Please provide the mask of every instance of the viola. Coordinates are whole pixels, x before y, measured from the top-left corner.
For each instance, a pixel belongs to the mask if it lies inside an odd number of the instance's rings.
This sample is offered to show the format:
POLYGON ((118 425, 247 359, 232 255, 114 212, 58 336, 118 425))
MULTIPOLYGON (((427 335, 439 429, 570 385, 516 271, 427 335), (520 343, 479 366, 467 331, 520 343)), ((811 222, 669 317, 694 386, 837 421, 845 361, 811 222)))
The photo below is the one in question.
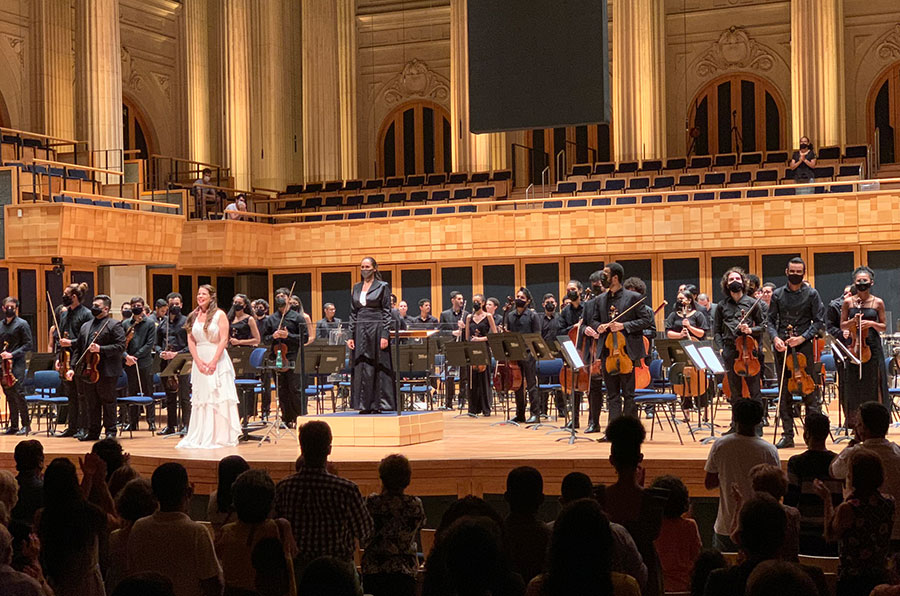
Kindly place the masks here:
POLYGON ((862 332, 862 312, 856 314, 853 318, 848 320, 848 329, 850 332, 851 343, 849 349, 854 356, 862 363, 867 362, 871 359, 871 350, 869 346, 866 342, 862 332))
MULTIPOLYGON (((638 360, 638 365, 635 369, 635 389, 643 389, 649 386, 652 379, 650 374, 649 367, 646 362, 646 358, 642 358, 638 360)), ((644 352, 648 357, 650 354, 650 340, 645 336, 643 336, 644 352)), ((658 312, 668 304, 665 300, 654 310, 652 317, 655 317, 658 312)))
MULTIPOLYGON (((16 384, 17 380, 13 373, 13 363, 12 359, 4 359, 2 362, 2 378, 0 378, 0 382, 2 382, 3 387, 11 387, 16 384)), ((8 342, 5 341, 3 347, 3 351, 6 351, 8 347, 8 342)))
MULTIPOLYGON (((761 366, 758 357, 758 352, 759 346, 757 340, 750 335, 742 335, 735 339, 735 348, 737 353, 733 367, 735 374, 742 377, 751 377, 760 374, 761 366)), ((742 317, 737 326, 741 325, 757 303, 758 304, 758 300, 749 310, 744 312, 742 308, 742 317)))
MULTIPOLYGON (((80 363, 84 360, 85 364, 81 373, 85 382, 92 384, 96 384, 99 380, 100 376, 99 367, 100 356, 99 352, 92 352, 86 348, 77 362, 72 368, 77 368, 80 363)), ((94 334, 88 343, 89 346, 94 343, 110 322, 111 317, 106 317, 106 319, 101 327, 94 334)))
MULTIPOLYGON (((634 365, 626 350, 626 339, 624 333, 620 331, 608 332, 604 342, 605 347, 607 351, 607 356, 605 360, 605 369, 608 374, 613 375, 626 375, 632 372, 634 365)), ((617 312, 614 306, 610 306, 610 323, 615 321, 617 312)))
POLYGON ((560 383, 563 389, 567 393, 571 393, 573 389, 572 385, 574 381, 574 390, 584 392, 589 390, 591 364, 588 359, 592 360, 593 350, 588 346, 592 346, 592 341, 580 333, 581 326, 580 323, 568 331, 568 336, 573 343, 577 346, 578 334, 583 336, 581 356, 585 366, 574 375, 572 369, 568 366, 564 366, 560 373, 560 383))
MULTIPOLYGON (((788 383, 788 391, 793 395, 808 395, 814 392, 816 387, 815 380, 806 372, 807 361, 806 356, 802 353, 798 353, 795 347, 791 345, 790 350, 790 356, 784 364, 789 372, 788 383)), ((795 336, 795 330, 789 325, 788 330, 791 337, 795 336)))

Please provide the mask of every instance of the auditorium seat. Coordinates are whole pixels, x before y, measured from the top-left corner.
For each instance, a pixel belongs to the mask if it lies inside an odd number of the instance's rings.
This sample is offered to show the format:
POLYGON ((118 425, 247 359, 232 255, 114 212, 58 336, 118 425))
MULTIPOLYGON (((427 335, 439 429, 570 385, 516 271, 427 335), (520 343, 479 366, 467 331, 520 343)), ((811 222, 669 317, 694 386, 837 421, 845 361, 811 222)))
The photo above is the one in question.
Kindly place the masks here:
POLYGON ((320 196, 315 196, 311 197, 308 197, 303 200, 302 206, 303 210, 315 210, 319 208, 323 205, 323 198, 320 196))
POLYGON ((404 181, 402 177, 389 177, 384 180, 383 188, 399 188, 404 185, 404 181))
POLYGON ((91 202, 94 206, 111 208, 113 203, 109 200, 107 200, 96 199, 91 202))
POLYGON ((626 185, 626 180, 618 178, 607 178, 604 182, 603 189, 602 187, 601 192, 606 193, 617 192, 621 192, 625 189, 626 185))
POLYGON ((750 171, 741 170, 737 170, 729 173, 726 186, 749 186, 751 183, 751 179, 752 175, 750 171))
POLYGON ((814 176, 817 181, 819 180, 823 181, 830 180, 834 177, 834 166, 829 165, 827 166, 821 166, 817 165, 814 169, 814 176))
POLYGON ((587 199, 569 199, 566 203, 566 207, 568 208, 587 207, 587 199))
POLYGON ((602 182, 599 180, 583 180, 580 188, 576 194, 598 194, 601 190, 602 186, 602 182))
POLYGON ((362 190, 376 190, 381 189, 384 184, 384 180, 380 178, 374 179, 367 179, 364 184, 362 190))
POLYGON ((303 208, 303 200, 288 200, 290 201, 285 201, 283 205, 277 207, 277 212, 296 212, 303 208))
POLYGON ((675 180, 674 176, 668 175, 661 175, 655 177, 651 189, 654 190, 661 190, 673 188, 675 184, 675 180))
POLYGON ((424 186, 428 187, 437 186, 442 186, 446 181, 446 175, 442 173, 435 174, 429 174, 426 179, 424 186))
POLYGON ((543 201, 542 205, 543 209, 555 209, 563 207, 563 200, 553 200, 551 201, 543 201))
POLYGON ((666 202, 685 202, 689 200, 689 195, 682 193, 676 193, 672 194, 666 195, 666 202))
POLYGON ((666 162, 665 166, 662 171, 670 173, 677 173, 682 172, 686 168, 687 162, 686 158, 668 158, 666 162))
POLYGON ((741 191, 737 190, 724 190, 719 192, 718 197, 721 200, 733 199, 737 199, 741 198, 741 191))
POLYGON ((712 158, 709 156, 692 156, 686 168, 686 172, 700 172, 709 170, 712 164, 712 158))
POLYGON ((473 192, 471 188, 466 187, 464 188, 458 188, 454 189, 452 197, 453 200, 468 200, 472 198, 473 192))
POLYGON ((324 198, 323 207, 326 208, 333 209, 340 208, 344 206, 344 197, 341 195, 332 195, 324 198))
POLYGON ((321 192, 323 189, 323 184, 320 182, 313 182, 311 183, 307 183, 301 192, 303 194, 309 194, 321 192))
POLYGON ((409 187, 420 187, 424 185, 425 181, 425 175, 419 174, 413 174, 407 176, 406 181, 404 186, 409 187))
POLYGON ((418 190, 409 192, 409 202, 424 202, 428 200, 429 192, 425 190, 418 190))
POLYGON ((388 195, 387 203, 391 204, 395 204, 404 203, 407 199, 407 192, 393 192, 388 195))
POLYGON ((633 177, 628 180, 627 192, 636 191, 638 192, 647 190, 650 186, 650 177, 633 177))
POLYGON ((303 217, 303 222, 307 223, 312 222, 320 222, 324 219, 322 215, 308 215, 303 217))
POLYGON ((615 171, 615 164, 610 162, 602 162, 594 164, 593 176, 608 176, 612 175, 615 171))
POLYGON ((737 161, 737 155, 733 153, 726 154, 717 154, 714 159, 712 166, 714 169, 723 170, 736 167, 737 161))
POLYGON ((435 214, 439 215, 452 214, 456 211, 456 206, 440 206, 435 209, 435 214))
POLYGON ((829 188, 829 193, 842 193, 853 192, 853 184, 832 184, 829 188))
POLYGON ((592 168, 591 164, 574 164, 570 172, 569 178, 578 177, 590 177, 592 173, 592 168))
POLYGON ((477 172, 471 174, 469 178, 470 184, 484 184, 490 181, 490 172, 477 172))
POLYGON ((366 196, 365 197, 363 204, 366 207, 377 206, 383 204, 385 201, 385 195, 382 193, 374 193, 366 196))
POLYGON ((661 160, 657 160, 646 160, 642 161, 640 169, 638 170, 639 172, 654 173, 659 173, 661 170, 663 165, 661 160))
POLYGON ((464 185, 468 183, 468 173, 464 172, 456 172, 450 174, 447 181, 447 185, 464 185))
POLYGON ((617 176, 631 174, 637 172, 639 165, 638 161, 628 161, 626 162, 620 162, 617 167, 615 173, 617 176))
POLYGON ((797 191, 796 187, 792 186, 781 186, 783 187, 778 187, 774 189, 774 196, 789 196, 796 195, 796 191, 797 191))
POLYGON ((700 176, 697 174, 683 174, 679 176, 679 177, 677 182, 675 186, 676 189, 681 188, 698 188, 700 181, 700 176))
POLYGON ((369 219, 384 218, 388 217, 387 216, 388 212, 384 210, 380 210, 382 211, 375 211, 369 212, 369 219))
POLYGON ((748 189, 746 193, 746 198, 759 198, 768 197, 769 193, 768 188, 761 188, 757 189, 748 189))
POLYGON ((352 192, 360 190, 363 188, 363 184, 362 180, 355 179, 351 180, 345 180, 341 190, 344 192, 352 192))
POLYGON ((433 215, 433 207, 424 207, 422 208, 418 208, 414 209, 413 214, 416 216, 433 215))
POLYGON ((591 199, 591 207, 602 206, 607 206, 611 205, 611 199, 608 197, 596 197, 591 199))
POLYGON ((324 221, 339 221, 343 220, 343 213, 339 212, 332 213, 327 213, 324 218, 324 221))
POLYGON ((460 205, 457 210, 458 213, 473 213, 477 212, 477 205, 460 205))
POLYGON ((836 180, 855 180, 862 179, 862 164, 856 164, 854 165, 841 165, 836 176, 833 178, 836 180))
POLYGON ((74 203, 73 197, 66 195, 54 195, 52 199, 53 202, 68 203, 74 203))
POLYGON ((705 191, 699 192, 694 193, 693 198, 694 201, 704 201, 711 200, 715 199, 715 193, 710 191, 705 191))
POLYGON ((391 212, 391 217, 406 217, 410 215, 410 209, 396 209, 392 211, 391 212))
POLYGON ((336 180, 332 181, 327 181, 324 185, 322 189, 323 192, 328 193, 340 192, 343 186, 343 182, 340 180, 336 180))
POLYGON ((355 211, 347 213, 346 218, 348 220, 366 219, 366 213, 359 211, 355 211))
POLYGON ((445 189, 431 191, 428 201, 435 202, 439 201, 444 202, 450 200, 450 191, 445 189))
POLYGON ((834 160, 836 162, 840 161, 841 155, 839 146, 828 146, 824 147, 820 147, 816 153, 817 155, 817 162, 834 160))
POLYGON ((771 151, 766 153, 764 162, 763 163, 764 166, 778 165, 782 165, 786 164, 788 160, 788 156, 787 152, 783 151, 771 151))
POLYGON ((299 194, 303 192, 304 186, 301 184, 287 184, 284 194, 289 195, 299 194))
POLYGON ((658 203, 662 203, 663 199, 662 200, 662 195, 643 195, 641 198, 641 204, 658 203))
POLYGON ((637 200, 636 196, 620 196, 616 198, 615 205, 632 205, 636 204, 637 200))
POLYGON ((761 169, 756 171, 753 184, 756 186, 761 185, 773 185, 777 183, 779 174, 778 170, 772 169, 761 169))
POLYGON ((112 203, 114 208, 130 210, 132 209, 132 205, 129 204, 123 201, 119 201, 119 202, 112 203))
POLYGON ((363 195, 351 195, 346 197, 344 203, 345 207, 350 208, 356 208, 362 205, 364 199, 363 195))
POLYGON ((852 159, 860 159, 865 160, 868 155, 868 149, 866 145, 851 145, 845 147, 842 159, 844 161, 852 159))
POLYGON ((494 198, 495 194, 495 186, 483 186, 475 189, 474 199, 490 199, 494 198))
POLYGON ((701 185, 702 188, 717 187, 721 187, 725 184, 726 178, 726 174, 723 172, 708 172, 703 174, 703 179, 701 185))
POLYGON ((577 189, 577 182, 558 182, 555 190, 551 192, 551 196, 562 195, 574 195, 577 189))
POLYGON ((758 169, 762 163, 762 152, 750 152, 741 154, 740 159, 736 167, 741 170, 751 170, 758 169))

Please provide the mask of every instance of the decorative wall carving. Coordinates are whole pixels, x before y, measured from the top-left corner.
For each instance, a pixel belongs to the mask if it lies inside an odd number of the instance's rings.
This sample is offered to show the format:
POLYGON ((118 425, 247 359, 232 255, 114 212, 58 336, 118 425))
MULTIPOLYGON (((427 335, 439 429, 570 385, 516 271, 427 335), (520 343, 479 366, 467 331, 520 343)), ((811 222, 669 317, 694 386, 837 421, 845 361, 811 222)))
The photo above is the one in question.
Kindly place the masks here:
POLYGON ((900 58, 900 24, 898 24, 878 42, 876 51, 879 58, 885 61, 892 61, 900 58))
POLYGON ((121 57, 122 65, 121 69, 123 84, 128 88, 135 91, 142 91, 143 87, 144 78, 137 70, 134 59, 129 48, 122 46, 121 51, 121 57))
POLYGON ((767 72, 773 68, 776 58, 773 50, 750 37, 742 27, 733 26, 722 32, 717 41, 710 46, 700 57, 696 64, 696 74, 702 78, 711 78, 726 70, 735 69, 745 69, 767 72))
POLYGON ((393 106, 411 99, 428 99, 445 106, 449 100, 450 92, 449 81, 438 73, 430 69, 426 63, 417 59, 413 59, 405 64, 401 72, 386 83, 381 92, 384 102, 388 106, 393 106))
POLYGON ((154 72, 153 71, 152 75, 154 79, 161 89, 169 102, 171 103, 172 97, 171 99, 170 76, 162 73, 154 72))
POLYGON ((20 66, 24 66, 24 39, 20 37, 10 36, 12 35, 5 35, 6 39, 8 43, 12 49, 18 60, 20 64, 20 66))

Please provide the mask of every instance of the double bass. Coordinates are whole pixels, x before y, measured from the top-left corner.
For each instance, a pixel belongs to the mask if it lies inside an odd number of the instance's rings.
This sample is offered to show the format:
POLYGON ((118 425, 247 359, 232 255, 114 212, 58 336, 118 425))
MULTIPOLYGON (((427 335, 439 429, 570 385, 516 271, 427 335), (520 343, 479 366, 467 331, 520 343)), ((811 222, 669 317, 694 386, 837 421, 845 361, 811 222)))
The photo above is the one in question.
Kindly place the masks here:
MULTIPOLYGON (((521 369, 516 361, 498 361, 495 370, 492 381, 492 385, 495 390, 499 392, 507 392, 520 390, 523 382, 521 369)), ((508 312, 512 307, 514 303, 514 297, 508 296, 507 302, 503 309, 503 317, 504 323, 508 312)))

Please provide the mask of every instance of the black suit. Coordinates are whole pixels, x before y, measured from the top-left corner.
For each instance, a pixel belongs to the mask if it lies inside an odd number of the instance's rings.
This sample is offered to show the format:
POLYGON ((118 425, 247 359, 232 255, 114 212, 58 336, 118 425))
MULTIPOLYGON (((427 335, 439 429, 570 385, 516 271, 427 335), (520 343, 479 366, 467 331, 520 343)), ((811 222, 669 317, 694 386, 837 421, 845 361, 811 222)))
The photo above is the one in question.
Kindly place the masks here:
POLYGON ((17 381, 9 386, 4 386, 4 390, 9 406, 9 430, 15 429, 18 424, 18 419, 21 418, 22 428, 30 428, 30 421, 23 390, 23 381, 26 375, 25 354, 32 350, 32 335, 29 325, 24 319, 17 317, 8 320, 4 317, 0 323, 0 351, 6 343, 5 350, 12 355, 12 372, 17 381))
MULTIPOLYGON (((145 318, 139 323, 134 323, 133 317, 122 324, 126 337, 133 327, 133 335, 126 348, 126 353, 138 359, 135 365, 124 365, 128 382, 128 395, 132 396, 139 395, 152 396, 153 391, 152 376, 151 372, 153 360, 152 354, 156 341, 157 326, 150 318, 145 318)), ((139 408, 135 406, 130 409, 129 421, 134 428, 138 420, 139 408)), ((147 422, 150 424, 155 424, 154 406, 146 406, 147 422)))
MULTIPOLYGON (((187 338, 187 332, 184 328, 187 321, 186 316, 179 314, 178 316, 168 315, 159 324, 156 328, 156 348, 158 352, 169 351, 177 353, 189 353, 187 338)), ((182 426, 187 427, 190 421, 191 409, 190 399, 191 387, 189 374, 183 374, 178 377, 178 385, 177 390, 172 390, 167 383, 163 382, 166 394, 167 420, 167 427, 174 430, 178 428, 178 405, 181 404, 182 416, 182 426)), ((168 365, 169 361, 163 359, 160 364, 163 369, 168 365)))
MULTIPOLYGON (((284 343, 287 347, 287 362, 282 363, 286 368, 278 371, 278 395, 282 410, 284 422, 290 424, 295 423, 298 416, 307 414, 307 399, 303 374, 295 372, 295 366, 300 359, 300 370, 303 370, 303 347, 309 338, 309 332, 304 315, 292 310, 287 310, 282 318, 281 312, 275 312, 267 318, 265 326, 267 332, 262 336, 264 345, 271 346, 275 343, 284 343), (280 327, 287 330, 288 334, 286 338, 275 340, 273 335, 280 327)), ((269 354, 270 365, 275 363, 273 354, 269 354)))
MULTIPOLYGON (((92 342, 100 346, 98 370, 101 376, 97 383, 84 382, 83 385, 88 406, 89 420, 88 435, 92 437, 99 436, 101 425, 101 412, 103 425, 107 433, 116 433, 116 420, 115 411, 117 382, 123 371, 123 356, 125 348, 125 334, 121 323, 108 316, 101 319, 93 319, 82 326, 77 339, 79 353, 87 351, 92 342)), ((76 376, 84 372, 86 361, 82 360, 75 372, 76 376)))
MULTIPOLYGON (((67 423, 66 435, 71 435, 79 431, 87 432, 88 422, 88 406, 85 398, 83 383, 80 376, 76 375, 72 381, 61 380, 60 395, 68 396, 69 404, 60 408, 58 423, 67 423)), ((57 347, 57 357, 64 351, 68 349, 70 366, 74 366, 80 355, 77 349, 76 339, 84 323, 91 321, 93 317, 89 309, 80 303, 77 307, 71 307, 58 313, 57 345, 59 337, 65 337, 73 341, 72 347, 68 348, 57 347)))
MULTIPOLYGON (((467 317, 470 313, 464 310, 458 312, 448 309, 440 313, 439 324, 439 329, 443 331, 459 331, 463 333, 465 332, 458 327, 458 321, 465 321, 467 317)), ((452 375, 447 375, 445 383, 445 407, 449 409, 453 409, 453 402, 455 394, 455 380, 452 375)), ((460 370, 460 399, 461 401, 467 397, 468 393, 468 374, 463 374, 460 370)), ((464 342, 464 335, 459 339, 464 342)))

